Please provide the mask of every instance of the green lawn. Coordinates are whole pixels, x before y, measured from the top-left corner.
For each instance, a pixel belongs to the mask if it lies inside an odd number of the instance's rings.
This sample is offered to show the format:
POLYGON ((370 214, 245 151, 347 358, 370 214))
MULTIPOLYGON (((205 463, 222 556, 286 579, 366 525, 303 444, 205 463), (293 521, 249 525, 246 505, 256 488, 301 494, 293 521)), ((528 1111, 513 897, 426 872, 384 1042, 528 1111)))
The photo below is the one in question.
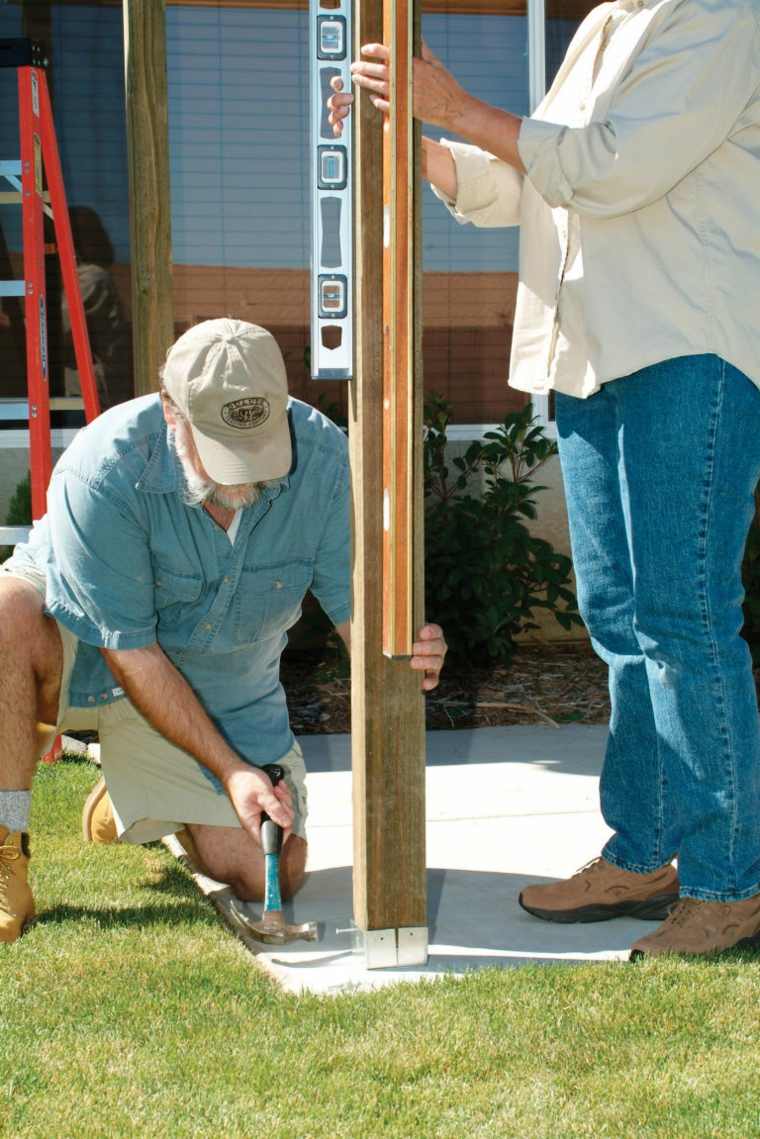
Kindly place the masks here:
POLYGON ((370 995, 330 998, 285 996, 257 970, 241 946, 223 929, 163 848, 88 848, 80 839, 78 810, 96 772, 86 764, 66 762, 38 776, 33 822, 34 881, 41 918, 20 943, 0 949, 0 1136, 41 1139, 188 1136, 276 1139, 395 1137, 465 1137, 539 1139, 713 1136, 717 1139, 760 1137, 760 960, 741 954, 720 962, 525 968, 482 972, 466 980, 397 987, 370 995))

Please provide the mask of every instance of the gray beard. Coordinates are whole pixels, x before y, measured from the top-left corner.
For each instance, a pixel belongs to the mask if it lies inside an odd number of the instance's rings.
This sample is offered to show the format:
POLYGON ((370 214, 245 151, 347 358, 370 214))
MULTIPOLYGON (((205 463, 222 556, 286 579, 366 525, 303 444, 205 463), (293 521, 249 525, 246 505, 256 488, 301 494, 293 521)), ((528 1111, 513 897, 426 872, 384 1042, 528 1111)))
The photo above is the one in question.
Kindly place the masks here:
POLYGON ((233 510, 246 508, 254 504, 260 499, 262 489, 265 484, 257 483, 239 487, 231 494, 218 484, 214 484, 214 488, 204 501, 219 507, 233 510))
POLYGON ((181 431, 169 430, 168 439, 180 466, 183 479, 183 501, 190 506, 209 504, 225 509, 237 510, 253 505, 259 500, 266 483, 241 484, 233 488, 219 484, 198 474, 193 467, 189 449, 181 431))

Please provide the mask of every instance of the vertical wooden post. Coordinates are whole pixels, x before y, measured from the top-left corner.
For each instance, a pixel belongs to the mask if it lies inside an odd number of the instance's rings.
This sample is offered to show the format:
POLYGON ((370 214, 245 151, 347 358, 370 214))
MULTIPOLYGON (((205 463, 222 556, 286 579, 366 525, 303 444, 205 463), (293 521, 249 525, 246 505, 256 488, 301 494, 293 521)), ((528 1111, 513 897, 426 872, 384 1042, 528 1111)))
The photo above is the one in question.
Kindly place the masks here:
POLYGON ((169 167, 168 112, 164 0, 123 0, 127 139, 129 180, 134 382, 135 396, 157 390, 159 369, 174 338, 171 269, 171 220, 169 167))
MULTIPOLYGON (((354 591, 352 637, 352 738, 354 785, 354 921, 363 932, 427 926, 425 834, 425 754, 424 707, 419 674, 413 674, 407 661, 387 659, 383 654, 382 558, 383 544, 383 313, 380 303, 383 275, 382 131, 379 116, 366 94, 356 89, 357 102, 354 124, 356 249, 355 253, 356 369, 349 396, 350 442, 354 507, 354 591)), ((414 424, 410 425, 414 463, 415 508, 414 621, 418 627, 423 613, 421 379, 418 353, 414 424)), ((362 43, 383 41, 382 0, 355 0, 356 57, 362 43)), ((419 308, 415 313, 415 342, 419 346, 419 308)))
POLYGON ((415 262, 414 204, 418 198, 414 168, 414 122, 412 114, 413 12, 414 0, 385 0, 383 42, 391 48, 390 87, 391 112, 385 117, 383 131, 383 300, 384 322, 383 478, 384 543, 383 548, 383 646, 386 657, 410 657, 413 638, 414 600, 414 465, 415 327, 416 299, 414 294, 415 262))

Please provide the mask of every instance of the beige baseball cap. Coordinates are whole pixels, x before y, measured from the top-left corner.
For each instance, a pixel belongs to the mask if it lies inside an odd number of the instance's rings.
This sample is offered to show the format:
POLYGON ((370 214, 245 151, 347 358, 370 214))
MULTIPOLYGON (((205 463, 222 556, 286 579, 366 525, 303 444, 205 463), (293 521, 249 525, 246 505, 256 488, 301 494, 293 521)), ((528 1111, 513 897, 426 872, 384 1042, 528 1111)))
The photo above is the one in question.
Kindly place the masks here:
POLYGON ((209 476, 217 483, 232 484, 265 481, 284 477, 292 466, 292 451, 287 409, 288 398, 286 370, 280 349, 270 333, 257 325, 228 318, 200 322, 183 334, 169 351, 163 373, 163 381, 166 391, 190 424, 199 456, 209 476))

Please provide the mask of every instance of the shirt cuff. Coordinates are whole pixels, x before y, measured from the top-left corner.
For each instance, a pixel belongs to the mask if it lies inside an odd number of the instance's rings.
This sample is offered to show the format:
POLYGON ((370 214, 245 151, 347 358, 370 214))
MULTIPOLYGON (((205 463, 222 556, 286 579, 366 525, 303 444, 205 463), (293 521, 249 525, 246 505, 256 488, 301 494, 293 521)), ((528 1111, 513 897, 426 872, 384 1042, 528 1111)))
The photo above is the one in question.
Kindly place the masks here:
POLYGON ((457 178, 457 196, 455 202, 432 185, 433 192, 447 207, 456 219, 462 223, 467 222, 472 214, 493 204, 497 194, 497 188, 491 171, 492 155, 474 146, 442 138, 439 143, 450 151, 455 163, 457 178))
POLYGON ((552 208, 567 207, 571 204, 574 194, 573 188, 565 175, 560 162, 560 145, 568 127, 533 119, 524 119, 517 140, 518 151, 527 176, 539 194, 552 208))
POLYGON ((87 619, 67 609, 59 600, 45 605, 45 612, 66 627, 82 642, 95 647, 113 650, 121 650, 147 647, 156 643, 156 631, 155 624, 138 629, 126 631, 108 630, 95 625, 87 619))

